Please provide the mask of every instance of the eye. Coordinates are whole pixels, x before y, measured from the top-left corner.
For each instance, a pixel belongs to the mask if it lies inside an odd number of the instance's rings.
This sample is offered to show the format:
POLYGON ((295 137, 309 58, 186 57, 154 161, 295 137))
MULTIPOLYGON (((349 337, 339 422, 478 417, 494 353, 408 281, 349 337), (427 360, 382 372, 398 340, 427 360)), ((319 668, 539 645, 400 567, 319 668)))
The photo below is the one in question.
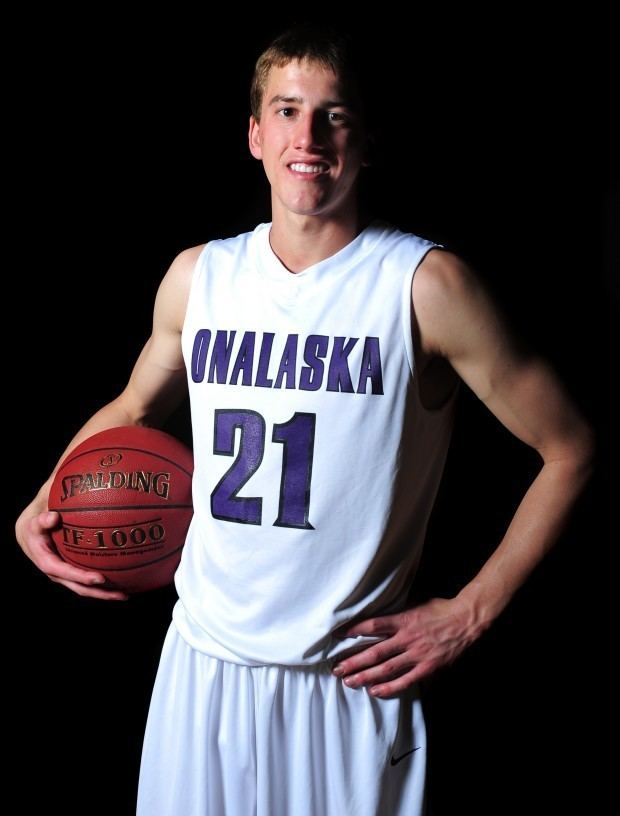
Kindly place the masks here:
POLYGON ((294 112, 294 109, 289 107, 288 108, 284 108, 279 110, 278 113, 284 117, 282 118, 290 118, 290 114, 291 116, 294 112))
POLYGON ((351 116, 348 112, 328 111, 327 114, 327 119, 328 123, 336 127, 345 128, 351 128, 353 125, 353 120, 351 116))

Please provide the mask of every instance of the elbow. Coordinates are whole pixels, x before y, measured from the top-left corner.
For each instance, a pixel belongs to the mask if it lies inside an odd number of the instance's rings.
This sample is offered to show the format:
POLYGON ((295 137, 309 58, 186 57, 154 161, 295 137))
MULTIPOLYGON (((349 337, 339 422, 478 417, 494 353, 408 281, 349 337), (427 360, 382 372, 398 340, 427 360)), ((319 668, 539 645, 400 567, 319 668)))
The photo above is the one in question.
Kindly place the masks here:
POLYGON ((583 423, 578 432, 576 432, 571 440, 570 450, 568 458, 574 472, 584 483, 588 481, 592 475, 596 466, 597 452, 597 440, 595 431, 590 425, 583 423))
POLYGON ((570 476, 580 482, 587 482, 596 468, 597 452, 597 442, 596 435, 592 427, 585 422, 581 422, 578 426, 571 429, 570 434, 565 435, 562 439, 544 449, 539 449, 544 464, 559 465, 570 476))

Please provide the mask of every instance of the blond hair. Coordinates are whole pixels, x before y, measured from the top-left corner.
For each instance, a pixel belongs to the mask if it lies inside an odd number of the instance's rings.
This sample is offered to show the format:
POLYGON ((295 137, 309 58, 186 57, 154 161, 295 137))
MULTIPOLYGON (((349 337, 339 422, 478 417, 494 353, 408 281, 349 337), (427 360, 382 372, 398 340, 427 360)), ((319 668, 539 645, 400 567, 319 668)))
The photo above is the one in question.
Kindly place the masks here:
POLYGON ((250 99, 251 111, 257 121, 260 121, 263 97, 270 72, 273 67, 282 67, 295 60, 312 62, 332 71, 340 79, 349 95, 348 103, 360 113, 365 111, 359 82, 356 70, 356 59, 352 39, 333 29, 306 24, 301 24, 285 31, 276 38, 259 57, 256 63, 250 89, 250 99))

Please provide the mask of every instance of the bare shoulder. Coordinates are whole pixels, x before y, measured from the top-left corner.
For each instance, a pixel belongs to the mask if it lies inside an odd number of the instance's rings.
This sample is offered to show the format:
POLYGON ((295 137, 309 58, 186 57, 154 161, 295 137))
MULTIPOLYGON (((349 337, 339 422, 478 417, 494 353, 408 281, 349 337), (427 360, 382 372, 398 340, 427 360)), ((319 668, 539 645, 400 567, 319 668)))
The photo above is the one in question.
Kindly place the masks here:
POLYGON ((477 274, 462 258, 451 252, 435 248, 429 252, 420 265, 414 276, 412 288, 412 301, 420 336, 420 342, 426 354, 445 356, 454 366, 463 352, 485 342, 510 346, 516 351, 516 338, 510 335, 504 316, 477 274))
POLYGON ((464 290, 478 283, 476 275, 466 262, 456 254, 440 248, 434 248, 429 251, 421 262, 414 278, 414 292, 416 288, 428 296, 439 297, 458 294, 459 290, 464 290))
POLYGON ((420 344, 425 354, 447 356, 449 340, 445 335, 463 309, 472 308, 475 300, 482 296, 482 287, 476 275, 463 259, 451 252, 440 249, 433 249, 428 253, 420 264, 413 279, 412 290, 412 302, 420 336, 420 344))
POLYGON ((181 286, 189 289, 191 279, 196 263, 206 244, 201 244, 196 246, 188 248, 180 252, 173 260, 166 274, 164 280, 171 279, 175 286, 181 286))
POLYGON ((182 328, 188 301, 192 277, 198 259, 206 244, 202 244, 184 250, 175 257, 163 278, 159 287, 155 303, 154 320, 156 326, 162 324, 179 332, 182 328))

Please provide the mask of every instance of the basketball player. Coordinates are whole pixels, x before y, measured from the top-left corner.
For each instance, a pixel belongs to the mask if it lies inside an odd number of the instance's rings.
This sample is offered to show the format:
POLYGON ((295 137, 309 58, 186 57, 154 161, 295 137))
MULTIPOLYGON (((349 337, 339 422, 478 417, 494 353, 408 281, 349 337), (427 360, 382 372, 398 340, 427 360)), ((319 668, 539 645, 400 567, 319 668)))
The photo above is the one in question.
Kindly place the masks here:
MULTIPOLYGON (((271 187, 272 219, 250 232, 181 252, 164 278, 155 301, 153 331, 122 394, 92 417, 71 442, 69 448, 99 430, 125 424, 160 425, 189 386, 195 446, 194 516, 175 581, 179 596, 163 649, 146 728, 137 807, 141 816, 416 816, 425 806, 426 737, 418 681, 456 658, 490 626, 556 539, 591 470, 592 435, 553 373, 542 360, 521 354, 476 277, 459 258, 424 239, 361 215, 355 198, 358 175, 367 158, 367 135, 361 98, 343 43, 302 30, 284 34, 258 59, 253 84, 248 148, 263 165, 271 187), (427 524, 448 448, 458 377, 465 381, 503 424, 541 455, 542 467, 523 498, 501 543, 474 579, 456 596, 407 608, 406 600, 421 554, 427 524)), ((125 595, 98 585, 103 576, 65 563, 55 553, 49 534, 58 517, 46 511, 50 478, 17 522, 17 537, 25 553, 51 579, 86 597, 115 600, 125 595)))

